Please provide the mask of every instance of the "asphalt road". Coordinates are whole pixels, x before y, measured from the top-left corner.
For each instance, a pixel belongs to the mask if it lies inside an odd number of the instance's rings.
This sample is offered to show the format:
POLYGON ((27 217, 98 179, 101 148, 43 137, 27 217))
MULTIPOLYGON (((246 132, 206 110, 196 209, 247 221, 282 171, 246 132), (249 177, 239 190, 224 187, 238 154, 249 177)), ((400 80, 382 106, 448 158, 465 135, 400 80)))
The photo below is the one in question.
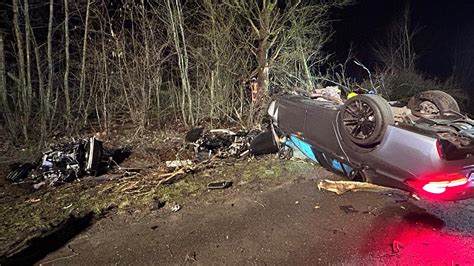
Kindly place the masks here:
POLYGON ((407 200, 403 193, 349 192, 341 196, 315 189, 316 177, 329 177, 329 173, 319 168, 313 175, 305 177, 289 177, 287 182, 276 184, 254 184, 250 186, 236 186, 226 191, 211 191, 202 197, 188 200, 179 212, 171 212, 168 206, 148 214, 112 215, 100 220, 87 230, 81 233, 60 249, 48 255, 39 262, 44 265, 141 264, 150 265, 177 264, 321 264, 474 264, 474 222, 474 201, 444 204, 407 200))

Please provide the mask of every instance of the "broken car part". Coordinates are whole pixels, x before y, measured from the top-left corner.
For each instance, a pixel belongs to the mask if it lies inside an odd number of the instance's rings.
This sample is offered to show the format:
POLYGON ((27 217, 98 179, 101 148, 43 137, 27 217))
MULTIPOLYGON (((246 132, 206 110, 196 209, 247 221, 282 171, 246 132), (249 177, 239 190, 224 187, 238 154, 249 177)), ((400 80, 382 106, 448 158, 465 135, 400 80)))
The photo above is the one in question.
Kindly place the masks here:
POLYGON ((225 158, 232 157, 241 158, 246 156, 249 152, 250 144, 262 131, 257 129, 251 130, 240 130, 236 132, 225 129, 215 129, 207 132, 201 131, 203 129, 191 129, 186 135, 187 142, 193 147, 194 151, 198 158, 208 159, 214 156, 218 158, 225 158), (195 140, 198 135, 200 137, 195 140))
POLYGON ((207 185, 207 188, 210 189, 223 189, 231 187, 233 183, 232 181, 220 181, 218 182, 212 182, 207 185))
POLYGON ((177 204, 176 204, 172 206, 171 206, 170 210, 173 212, 177 212, 182 209, 181 205, 177 204))
POLYGON ((266 132, 264 132, 255 137, 250 143, 249 148, 250 153, 255 156, 256 156, 267 154, 276 153, 280 150, 279 149, 277 142, 274 137, 273 133, 270 131, 266 132))
POLYGON ((368 183, 364 182, 352 181, 334 181, 325 179, 318 182, 317 186, 320 191, 321 189, 336 193, 338 195, 344 194, 349 191, 362 191, 377 192, 381 192, 389 190, 389 188, 368 183))
POLYGON ((102 142, 93 137, 86 140, 81 140, 52 146, 48 151, 44 152, 40 161, 34 164, 28 163, 20 165, 15 168, 5 177, 12 182, 18 182, 27 179, 39 182, 33 186, 38 190, 45 182, 49 185, 73 181, 85 174, 94 175, 98 174, 99 170, 99 165, 103 155, 103 151, 102 142))

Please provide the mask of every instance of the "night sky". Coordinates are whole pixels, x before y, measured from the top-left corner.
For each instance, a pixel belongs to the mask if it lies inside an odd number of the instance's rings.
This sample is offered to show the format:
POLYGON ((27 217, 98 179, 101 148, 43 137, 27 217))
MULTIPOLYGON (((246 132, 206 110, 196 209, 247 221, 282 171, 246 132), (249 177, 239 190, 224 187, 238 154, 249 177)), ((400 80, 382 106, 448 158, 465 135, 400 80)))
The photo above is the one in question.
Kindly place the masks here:
MULTIPOLYGON (((406 1, 410 3, 412 24, 422 28, 415 40, 415 48, 422 55, 417 62, 417 69, 428 76, 444 79, 451 74, 452 66, 452 57, 454 48, 462 42, 467 45, 469 38, 474 41, 474 0, 452 0, 448 1, 438 0, 359 0, 357 4, 333 12, 332 17, 335 21, 333 25, 335 32, 333 40, 329 46, 335 52, 336 60, 344 61, 351 43, 353 44, 357 59, 370 67, 374 67, 374 59, 372 55, 371 48, 376 40, 383 40, 385 31, 392 20, 404 10, 406 1)), ((474 42, 470 41, 473 51, 474 49, 474 42)), ((348 70, 353 71, 355 66, 348 70)))

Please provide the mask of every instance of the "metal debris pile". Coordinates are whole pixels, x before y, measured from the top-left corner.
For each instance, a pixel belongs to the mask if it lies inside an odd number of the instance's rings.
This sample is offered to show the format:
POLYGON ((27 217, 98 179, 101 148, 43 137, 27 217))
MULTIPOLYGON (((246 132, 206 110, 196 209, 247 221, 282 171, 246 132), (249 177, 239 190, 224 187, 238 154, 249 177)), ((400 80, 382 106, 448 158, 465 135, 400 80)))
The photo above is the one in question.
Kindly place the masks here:
POLYGON ((49 150, 43 152, 41 160, 35 163, 31 163, 19 164, 12 166, 12 170, 6 178, 10 181, 15 182, 32 181, 37 182, 33 187, 38 188, 43 185, 52 185, 60 183, 70 182, 77 179, 86 174, 91 175, 96 175, 99 170, 99 165, 102 159, 103 151, 102 142, 93 137, 85 140, 79 140, 68 143, 51 146, 49 150))
MULTIPOLYGON (((166 168, 169 172, 161 174, 156 177, 160 179, 159 184, 168 185, 173 183, 190 173, 195 173, 204 169, 211 168, 223 163, 228 165, 229 161, 224 159, 229 158, 239 160, 246 158, 251 155, 256 156, 265 154, 275 152, 272 136, 265 133, 258 129, 246 130, 248 129, 242 129, 235 132, 227 129, 215 129, 207 131, 203 128, 192 128, 185 136, 186 145, 184 149, 190 149, 194 154, 194 158, 187 157, 182 159, 167 161, 165 163, 166 168), (270 141, 270 145, 266 144, 270 141), (267 146, 271 147, 269 150, 267 146)), ((208 184, 208 189, 222 189, 232 186, 232 181, 219 181, 208 184)))
MULTIPOLYGON (((47 151, 43 153, 41 159, 34 163, 25 163, 12 166, 12 170, 6 178, 11 182, 33 184, 33 188, 37 189, 42 186, 60 184, 77 180, 85 176, 95 176, 109 172, 113 165, 117 165, 119 170, 131 169, 135 172, 141 170, 133 168, 122 168, 117 164, 123 156, 127 157, 125 149, 107 150, 103 148, 102 142, 93 137, 85 140, 74 140, 68 143, 53 146, 47 151)), ((185 136, 186 144, 176 155, 177 159, 181 157, 180 152, 184 149, 192 150, 193 155, 172 161, 165 161, 164 165, 169 172, 158 175, 161 184, 171 184, 188 174, 217 165, 219 161, 228 163, 225 158, 244 159, 251 155, 256 156, 275 152, 275 147, 272 135, 259 129, 243 129, 236 131, 225 129, 204 130, 203 128, 193 128, 185 136)), ((229 187, 229 183, 212 185, 209 188, 229 187)))
POLYGON ((203 128, 195 128, 188 132, 185 139, 192 147, 197 158, 201 160, 208 159, 212 157, 220 158, 221 159, 231 157, 238 158, 242 158, 249 155, 252 141, 263 131, 256 129, 249 130, 243 129, 236 132, 225 129, 216 129, 205 132, 203 128))

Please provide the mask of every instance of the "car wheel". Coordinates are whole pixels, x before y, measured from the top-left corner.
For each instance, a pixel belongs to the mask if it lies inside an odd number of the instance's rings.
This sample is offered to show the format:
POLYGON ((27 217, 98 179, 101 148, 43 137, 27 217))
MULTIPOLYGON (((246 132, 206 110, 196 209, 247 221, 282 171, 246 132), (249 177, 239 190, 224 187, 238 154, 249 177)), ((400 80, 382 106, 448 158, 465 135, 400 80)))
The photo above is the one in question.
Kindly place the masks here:
POLYGON ((452 111, 456 112, 460 112, 459 106, 455 99, 452 96, 445 92, 437 90, 432 90, 419 93, 410 99, 407 106, 411 110, 414 115, 442 115, 448 112, 452 111))
POLYGON ((338 122, 342 132, 340 132, 344 139, 358 147, 372 149, 381 142, 385 133, 387 126, 394 124, 394 117, 390 107, 386 100, 379 96, 375 95, 359 95, 348 100, 341 109, 340 117, 338 122))

